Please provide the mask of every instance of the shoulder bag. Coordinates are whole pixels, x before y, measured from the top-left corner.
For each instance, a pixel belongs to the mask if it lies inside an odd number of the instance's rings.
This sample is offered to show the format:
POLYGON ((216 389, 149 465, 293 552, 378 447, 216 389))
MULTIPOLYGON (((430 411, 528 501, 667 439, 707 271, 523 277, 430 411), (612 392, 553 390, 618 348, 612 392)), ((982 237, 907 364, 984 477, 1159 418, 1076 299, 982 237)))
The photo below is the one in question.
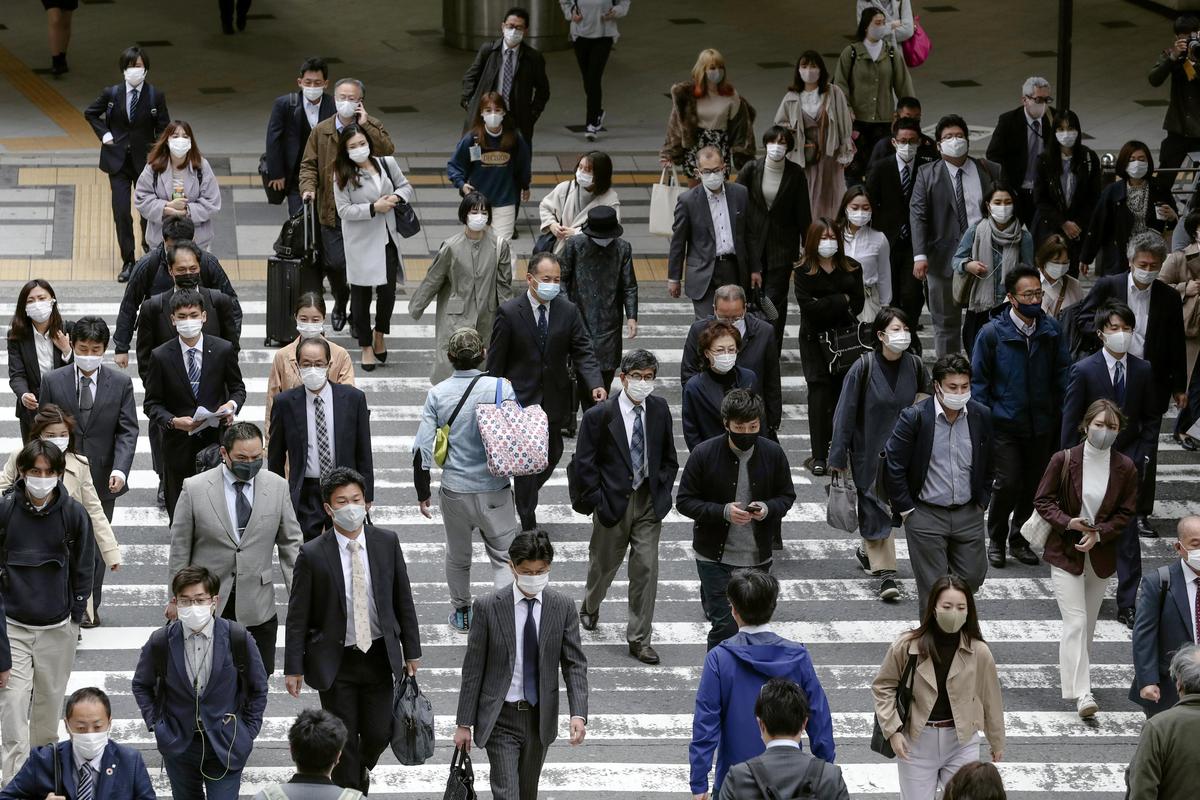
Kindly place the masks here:
POLYGON ((436 430, 433 451, 434 461, 439 467, 443 465, 448 457, 450 428, 470 395, 476 384, 486 373, 480 373, 471 381, 447 422, 436 430))
POLYGON ((913 16, 913 33, 910 38, 901 43, 901 48, 906 65, 911 68, 919 66, 927 60, 932 49, 932 43, 927 33, 919 23, 919 16, 913 16))
MULTIPOLYGON (((908 718, 911 705, 917 658, 916 654, 909 654, 907 663, 896 689, 896 710, 901 722, 901 733, 908 718)), ((887 758, 895 758, 895 753, 888 739, 884 735, 876 714, 870 746, 871 750, 887 758)))
MULTIPOLYGON (((1032 548, 1043 550, 1052 529, 1051 524, 1035 509, 1020 529, 1021 534, 1032 548)), ((1070 449, 1061 451, 1064 456, 1059 482, 1059 491, 1060 509, 1065 499, 1066 483, 1070 458, 1070 449)))
MULTIPOLYGON (((396 196, 399 201, 394 210, 396 231, 404 238, 410 238, 416 235, 421 229, 420 223, 411 204, 400 197, 397 190, 396 196)), ((399 171, 399 167, 392 156, 387 156, 382 159, 388 171, 388 175, 394 186, 398 190, 400 183, 396 181, 392 169, 393 165, 399 171)))
POLYGON ((821 353, 830 374, 836 375, 845 373, 864 352, 873 349, 864 343, 863 332, 866 327, 868 334, 871 327, 863 323, 856 322, 851 325, 823 331, 817 334, 817 340, 820 346, 821 353))
POLYGON ((489 472, 496 477, 508 477, 538 474, 548 466, 549 426, 547 415, 539 404, 523 408, 518 400, 503 400, 503 378, 497 378, 494 405, 481 404, 476 408, 477 423, 486 453, 489 472))
POLYGON ((675 209, 679 196, 685 191, 685 187, 680 185, 678 174, 674 167, 670 167, 671 176, 668 183, 668 169, 664 168, 660 177, 660 181, 652 186, 648 228, 650 234, 670 237, 673 233, 673 228, 675 209))

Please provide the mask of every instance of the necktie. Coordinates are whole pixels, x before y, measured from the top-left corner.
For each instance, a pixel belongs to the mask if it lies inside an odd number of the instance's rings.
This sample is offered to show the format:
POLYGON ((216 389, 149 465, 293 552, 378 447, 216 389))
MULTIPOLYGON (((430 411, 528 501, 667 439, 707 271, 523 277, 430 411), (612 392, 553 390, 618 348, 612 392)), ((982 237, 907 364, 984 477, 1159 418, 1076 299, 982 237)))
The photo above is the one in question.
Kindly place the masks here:
POLYGON ((523 602, 527 605, 527 613, 523 633, 523 681, 524 699, 533 706, 538 704, 538 639, 536 623, 534 617, 536 598, 524 598, 523 602))
POLYGON ((132 90, 130 97, 129 112, 128 116, 131 122, 135 114, 140 97, 140 90, 136 88, 132 90))
POLYGON ((959 225, 960 231, 965 231, 968 226, 968 219, 963 184, 963 170, 959 169, 956 173, 955 178, 955 199, 957 220, 959 225))
POLYGON ((201 375, 199 365, 197 361, 198 352, 198 348, 190 348, 187 352, 187 372, 193 396, 198 399, 201 375))
POLYGON ((541 347, 544 349, 546 342, 548 331, 548 323, 546 305, 539 305, 539 312, 537 325, 540 343, 541 347))
POLYGON ((1198 599, 1195 605, 1195 610, 1194 631, 1196 642, 1200 644, 1200 577, 1198 577, 1193 580, 1197 585, 1197 597, 1198 599))
POLYGON ((78 401, 79 417, 79 424, 86 427, 93 405, 92 380, 91 376, 81 375, 78 401))
POLYGON ((364 564, 358 554, 361 548, 361 543, 355 540, 350 542, 348 546, 351 556, 352 609, 355 632, 355 644, 359 650, 365 653, 370 649, 372 641, 370 629, 364 564))
POLYGON ((236 499, 235 504, 237 517, 236 524, 236 538, 240 541, 248 524, 249 519, 251 515, 251 506, 245 494, 245 490, 248 485, 246 481, 235 481, 233 485, 236 492, 236 499))
MULTIPOLYGON (((900 176, 902 192, 906 201, 906 208, 908 202, 911 198, 912 184, 912 175, 910 166, 906 163, 902 168, 900 176)), ((906 214, 905 221, 901 223, 899 231, 900 238, 904 240, 908 239, 910 235, 910 231, 906 214)))
POLYGON ((1124 407, 1126 392, 1126 385, 1124 373, 1124 366, 1123 361, 1116 361, 1115 367, 1114 384, 1114 392, 1118 406, 1124 407))
POLYGON ((322 398, 317 395, 314 399, 314 412, 320 474, 322 478, 333 468, 333 460, 331 452, 322 398))
POLYGON ((78 777, 77 800, 92 800, 94 793, 94 788, 93 771, 90 763, 85 763, 79 768, 78 777))
POLYGON ((501 87, 501 92, 506 104, 510 106, 509 99, 513 79, 515 71, 515 49, 505 48, 501 87))
POLYGON ((643 408, 640 404, 633 408, 635 414, 630 449, 631 459, 634 471, 633 489, 637 491, 645 477, 644 438, 644 431, 642 418, 643 408))

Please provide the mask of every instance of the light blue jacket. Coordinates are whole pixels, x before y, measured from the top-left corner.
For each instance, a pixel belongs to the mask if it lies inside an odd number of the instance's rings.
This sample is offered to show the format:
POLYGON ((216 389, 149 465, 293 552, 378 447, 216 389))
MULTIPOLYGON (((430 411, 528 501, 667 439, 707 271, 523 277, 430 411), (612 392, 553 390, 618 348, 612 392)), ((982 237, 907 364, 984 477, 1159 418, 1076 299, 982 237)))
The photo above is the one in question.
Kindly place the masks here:
MULTIPOLYGON (((475 407, 480 404, 494 404, 498 379, 502 384, 501 400, 517 399, 514 390, 507 380, 484 375, 475 385, 450 429, 448 457, 442 467, 441 485, 453 492, 476 493, 504 490, 510 487, 509 478, 492 476, 487 467, 487 455, 478 429, 475 407)), ((450 377, 432 387, 428 392, 413 445, 413 453, 420 452, 422 465, 426 470, 434 467, 433 449, 437 429, 447 423, 471 381, 482 372, 477 369, 455 371, 450 377)))

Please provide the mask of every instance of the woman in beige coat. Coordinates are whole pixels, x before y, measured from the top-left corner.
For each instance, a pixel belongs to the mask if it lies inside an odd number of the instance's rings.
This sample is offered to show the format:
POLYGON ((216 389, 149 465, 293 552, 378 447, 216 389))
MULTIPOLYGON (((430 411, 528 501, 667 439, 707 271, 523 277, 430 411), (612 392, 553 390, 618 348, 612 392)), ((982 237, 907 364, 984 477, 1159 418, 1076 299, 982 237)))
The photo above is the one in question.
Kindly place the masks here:
POLYGON ((940 577, 931 587, 928 604, 919 627, 902 635, 890 648, 872 685, 877 721, 897 756, 901 800, 930 800, 939 786, 944 786, 961 766, 979 759, 981 731, 990 745, 994 763, 1002 760, 1005 742, 1003 706, 995 661, 981 634, 973 598, 968 585, 955 575, 940 577), (906 723, 902 724, 897 712, 896 693, 910 663, 916 666, 909 674, 912 698, 906 723))
POLYGON ((1200 246, 1197 242, 1197 231, 1200 226, 1200 212, 1192 212, 1185 218, 1184 227, 1190 242, 1184 249, 1169 253, 1157 278, 1178 291, 1183 304, 1183 314, 1186 340, 1187 370, 1185 374, 1191 375, 1200 347, 1200 246))
POLYGON ((574 178, 557 184, 540 202, 539 209, 542 233, 553 233, 556 238, 553 253, 561 256, 568 238, 578 234, 587 217, 588 211, 594 207, 604 205, 612 207, 616 210, 618 221, 620 217, 620 201, 616 191, 612 189, 613 166, 609 155, 598 151, 592 151, 581 156, 576 166, 574 178))
MULTIPOLYGON (((492 205, 483 194, 473 190, 465 196, 459 206, 458 216, 466 229, 444 241, 425 277, 410 299, 409 310, 413 320, 419 320, 431 301, 437 300, 435 320, 436 352, 444 352, 453 331, 464 327, 473 328, 480 334, 486 347, 490 340, 494 316, 499 305, 513 296, 510 248, 508 240, 498 238, 492 227, 492 205)), ((445 358, 434 359, 431 382, 437 384, 451 375, 451 366, 445 358)))
MULTIPOLYGON (((69 496, 83 505, 92 523, 96 546, 106 566, 112 571, 118 570, 121 562, 120 549, 110 524, 104 513, 91 476, 87 458, 75 451, 75 418, 53 403, 42 407, 33 418, 27 442, 39 439, 52 441, 64 451, 65 469, 62 480, 69 496)), ((20 476, 15 465, 19 449, 10 455, 0 477, 0 492, 6 492, 20 476)), ((93 620, 92 600, 88 601, 88 622, 93 620)))

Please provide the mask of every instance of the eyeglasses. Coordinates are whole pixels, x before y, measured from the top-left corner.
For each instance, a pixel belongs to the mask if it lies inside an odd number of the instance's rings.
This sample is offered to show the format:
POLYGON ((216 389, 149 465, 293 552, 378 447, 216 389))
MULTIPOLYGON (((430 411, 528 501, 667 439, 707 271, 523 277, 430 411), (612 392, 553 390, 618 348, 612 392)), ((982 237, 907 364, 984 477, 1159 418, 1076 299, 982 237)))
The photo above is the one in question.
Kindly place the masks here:
POLYGON ((736 347, 724 348, 719 347, 711 350, 710 353, 715 356, 720 355, 727 355, 731 354, 736 355, 737 351, 736 347))
POLYGON ((1045 105, 1052 104, 1055 98, 1049 97, 1038 97, 1027 95, 1025 95, 1026 99, 1030 100, 1039 105, 1045 105))
POLYGON ((211 604, 213 598, 211 597, 199 598, 178 598, 176 604, 178 607, 185 608, 196 606, 203 606, 211 604))
POLYGON ((724 168, 713 168, 711 169, 700 169, 699 172, 700 175, 711 175, 724 174, 724 168))
POLYGON ((1032 290, 1034 291, 1029 291, 1018 294, 1014 294, 1014 296, 1021 300, 1030 301, 1041 300, 1045 293, 1041 290, 1032 290))

